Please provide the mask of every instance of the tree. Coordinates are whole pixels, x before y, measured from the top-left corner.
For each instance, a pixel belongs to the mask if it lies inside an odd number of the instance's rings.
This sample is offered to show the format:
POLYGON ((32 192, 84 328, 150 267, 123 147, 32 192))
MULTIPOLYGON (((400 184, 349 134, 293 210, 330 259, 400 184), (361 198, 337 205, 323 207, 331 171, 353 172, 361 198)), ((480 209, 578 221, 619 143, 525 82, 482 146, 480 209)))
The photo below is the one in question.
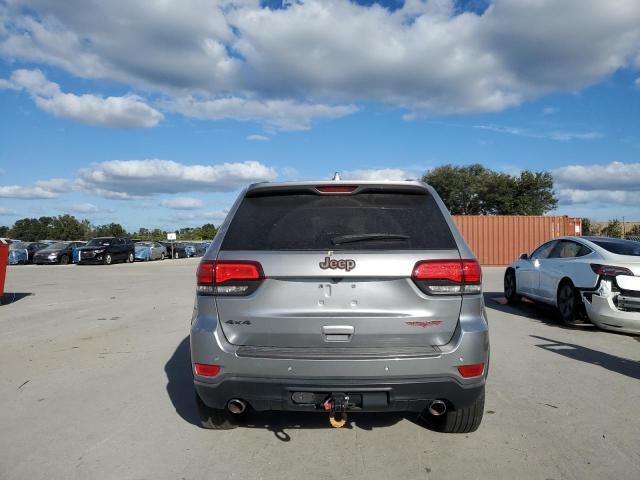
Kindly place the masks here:
POLYGON ((126 236, 127 233, 121 224, 113 223, 97 226, 93 230, 93 237, 122 236, 126 236))
POLYGON ((8 237, 9 235, 10 228, 7 226, 0 226, 0 237, 8 237))
POLYGON ((199 228, 200 232, 200 236, 199 234, 201 240, 212 240, 215 236, 217 232, 216 226, 215 228, 214 224, 208 223, 203 225, 199 228))
POLYGON ((86 224, 80 221, 71 215, 65 214, 66 215, 61 215, 52 219, 51 226, 51 235, 53 239, 68 240, 78 240, 86 238, 88 233, 88 228, 86 224))
POLYGON ((640 236, 640 224, 634 224, 626 233, 627 235, 634 236, 640 236))
POLYGON ((44 216, 39 218, 25 218, 17 220, 11 229, 10 234, 13 238, 19 239, 25 241, 33 241, 54 238, 52 229, 53 217, 46 217, 44 216))
POLYGON ((584 217, 581 221, 581 229, 582 235, 592 235, 593 233, 591 229, 592 229, 590 219, 584 217))
POLYGON ((521 172, 518 177, 513 177, 516 185, 515 189, 514 202, 515 208, 512 214, 521 215, 541 215, 553 209, 557 206, 557 200, 554 195, 553 188, 553 176, 548 172, 533 172, 526 170, 521 172))
POLYGON ((613 219, 608 222, 606 226, 601 229, 600 234, 603 236, 611 237, 615 237, 619 238, 622 237, 623 231, 621 222, 617 219, 613 219))
POLYGON ((467 166, 444 165, 428 172, 422 178, 437 191, 452 214, 464 214, 473 215, 484 214, 507 215, 541 215, 558 205, 553 190, 553 178, 549 172, 533 172, 526 170, 515 176, 493 171, 479 164, 467 166))

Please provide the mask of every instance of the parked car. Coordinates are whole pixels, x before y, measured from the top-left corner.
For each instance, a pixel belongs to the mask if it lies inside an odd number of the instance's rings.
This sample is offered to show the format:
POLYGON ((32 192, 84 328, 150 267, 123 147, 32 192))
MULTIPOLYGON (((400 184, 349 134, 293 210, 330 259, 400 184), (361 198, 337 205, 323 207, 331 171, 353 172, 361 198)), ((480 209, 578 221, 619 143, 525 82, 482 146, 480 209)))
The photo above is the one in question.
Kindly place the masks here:
POLYGON ((210 244, 210 242, 201 242, 203 243, 199 243, 195 244, 195 251, 194 256, 200 257, 204 255, 210 244))
POLYGON ((421 182, 333 182, 259 183, 244 189, 198 268, 196 297, 190 334, 191 356, 197 402, 203 427, 216 429, 233 428, 237 416, 247 409, 327 412, 333 426, 343 425, 350 411, 416 411, 445 432, 470 432, 477 429, 483 416, 484 394, 489 357, 489 338, 481 286, 481 269, 434 189, 421 182))
POLYGON ((577 323, 582 312, 592 322, 603 329, 636 334, 640 333, 640 243, 634 241, 602 237, 575 237, 569 236, 551 240, 536 248, 531 255, 524 254, 506 270, 504 280, 504 293, 509 303, 517 304, 522 296, 557 307, 561 321, 570 324, 577 323))
POLYGON ((79 248, 80 256, 78 264, 101 263, 109 265, 117 261, 133 262, 135 257, 135 250, 133 242, 129 238, 119 237, 102 237, 92 239, 84 246, 79 248))
POLYGON ((35 254, 33 258, 33 263, 38 264, 61 264, 65 265, 72 262, 73 258, 73 249, 81 246, 85 244, 85 242, 58 242, 50 244, 35 254))
POLYGON ((14 241, 9 245, 8 262, 9 265, 21 265, 27 263, 28 254, 26 249, 26 245, 19 245, 23 242, 19 242, 14 241), (16 248, 19 246, 25 248, 16 248))
POLYGON ((177 242, 166 242, 162 241, 164 242, 160 242, 167 250, 167 256, 174 259, 181 258, 187 258, 188 256, 185 246, 185 244, 177 242))
POLYGON ((13 265, 33 263, 34 255, 40 250, 48 246, 46 243, 40 242, 26 242, 16 241, 11 244, 9 248, 9 264, 13 265))
POLYGON ((189 243, 183 243, 183 244, 185 251, 186 256, 190 258, 191 257, 195 256, 196 252, 196 248, 193 244, 189 243))
POLYGON ((156 260, 165 260, 167 253, 166 247, 158 242, 150 241, 140 241, 135 243, 135 260, 143 261, 156 260))

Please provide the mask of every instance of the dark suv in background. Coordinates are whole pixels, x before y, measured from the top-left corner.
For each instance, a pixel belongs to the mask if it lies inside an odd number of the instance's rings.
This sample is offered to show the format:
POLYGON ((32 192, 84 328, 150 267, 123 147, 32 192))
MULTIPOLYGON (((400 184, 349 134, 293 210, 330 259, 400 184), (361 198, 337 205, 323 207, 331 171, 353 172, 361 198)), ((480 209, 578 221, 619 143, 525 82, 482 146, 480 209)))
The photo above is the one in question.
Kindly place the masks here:
POLYGON ((445 432, 467 433, 478 429, 483 415, 484 393, 489 357, 489 335, 481 292, 481 268, 434 189, 422 182, 334 182, 255 183, 240 194, 197 270, 197 290, 191 328, 191 358, 202 425, 207 428, 230 428, 246 409, 326 412, 333 426, 345 425, 347 412, 413 411, 445 432))
POLYGON ((84 246, 79 249, 79 259, 78 264, 95 264, 99 263, 109 265, 117 261, 124 261, 129 263, 133 263, 135 258, 135 246, 131 239, 123 237, 99 237, 91 240, 84 246))

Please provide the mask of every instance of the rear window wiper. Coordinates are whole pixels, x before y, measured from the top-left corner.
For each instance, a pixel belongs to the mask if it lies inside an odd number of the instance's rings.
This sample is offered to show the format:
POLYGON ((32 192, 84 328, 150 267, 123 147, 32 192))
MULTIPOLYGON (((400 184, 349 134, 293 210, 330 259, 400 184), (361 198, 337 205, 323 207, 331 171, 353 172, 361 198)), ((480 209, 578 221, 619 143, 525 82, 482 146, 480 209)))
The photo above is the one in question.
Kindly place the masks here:
POLYGON ((339 235, 332 238, 331 240, 334 245, 364 241, 393 240, 401 240, 405 241, 410 239, 408 236, 399 234, 379 233, 371 233, 367 234, 361 234, 339 235))

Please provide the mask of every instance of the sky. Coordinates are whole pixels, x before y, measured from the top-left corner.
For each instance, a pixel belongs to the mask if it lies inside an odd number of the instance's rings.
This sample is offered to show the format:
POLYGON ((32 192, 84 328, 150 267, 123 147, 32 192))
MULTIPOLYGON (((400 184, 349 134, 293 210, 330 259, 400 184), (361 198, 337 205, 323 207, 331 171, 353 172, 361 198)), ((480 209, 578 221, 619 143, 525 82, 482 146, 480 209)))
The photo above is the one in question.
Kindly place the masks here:
POLYGON ((259 181, 330 179, 337 170, 345 179, 413 179, 442 164, 466 165, 476 163, 514 175, 525 169, 551 171, 560 205, 551 213, 602 220, 620 218, 640 221, 640 3, 636 0, 458 0, 325 1, 191 0, 0 0, 0 225, 10 225, 19 218, 69 213, 97 224, 117 222, 134 231, 140 227, 170 229, 221 222, 242 186, 259 181))

